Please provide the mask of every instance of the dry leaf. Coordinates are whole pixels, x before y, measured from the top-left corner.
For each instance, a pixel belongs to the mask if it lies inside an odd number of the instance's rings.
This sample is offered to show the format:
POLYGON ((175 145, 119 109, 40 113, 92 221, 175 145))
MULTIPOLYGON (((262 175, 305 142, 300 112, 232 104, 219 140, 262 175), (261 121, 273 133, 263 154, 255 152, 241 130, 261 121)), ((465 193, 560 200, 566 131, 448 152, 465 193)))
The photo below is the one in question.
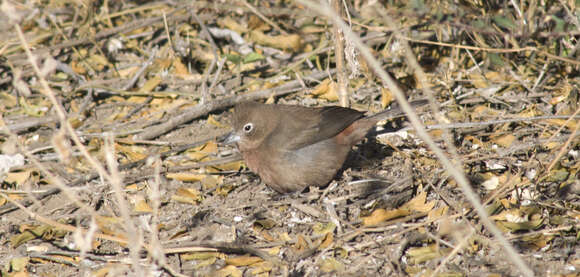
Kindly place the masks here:
POLYGON ((279 238, 281 241, 288 242, 292 240, 292 239, 287 232, 284 232, 279 234, 279 238))
POLYGON ((179 172, 177 173, 170 173, 166 174, 166 178, 173 179, 185 182, 195 182, 200 181, 207 176, 204 174, 200 174, 184 172, 179 172))
POLYGON ((479 73, 473 73, 468 76, 471 80, 471 84, 477 88, 487 88, 489 85, 488 81, 479 73))
POLYGON ((134 162, 142 160, 148 157, 148 152, 146 148, 141 146, 135 145, 129 145, 129 146, 117 143, 115 145, 115 150, 119 153, 127 157, 130 162, 134 162))
POLYGON ((27 227, 21 229, 21 234, 10 237, 11 247, 15 248, 28 241, 39 238, 49 241, 59 238, 63 238, 67 233, 67 232, 53 227, 48 225, 41 225, 37 226, 27 227))
POLYGON ((172 64, 174 69, 173 72, 178 76, 185 79, 186 77, 191 75, 189 71, 186 66, 182 63, 180 59, 176 58, 174 60, 173 58, 172 64))
POLYGON ((551 142, 544 143, 542 146, 549 150, 553 150, 554 149, 559 148, 563 145, 562 144, 561 142, 553 141, 549 141, 551 142))
POLYGON ((270 255, 275 256, 280 254, 281 248, 280 246, 276 246, 278 247, 273 247, 267 250, 266 252, 270 255))
POLYGON ((432 210, 435 205, 436 201, 426 202, 427 192, 425 191, 421 191, 421 192, 407 203, 403 206, 408 208, 411 210, 419 212, 428 212, 432 210))
POLYGON ((143 213, 150 213, 153 211, 151 207, 149 206, 147 202, 143 197, 139 197, 139 198, 135 200, 134 207, 134 212, 143 213))
POLYGON ((252 14, 249 19, 247 24, 249 29, 254 30, 263 31, 267 31, 271 29, 270 25, 267 24, 257 16, 252 14))
POLYGON ((391 91, 387 88, 381 88, 381 105, 383 109, 384 109, 390 105, 393 102, 394 98, 394 97, 391 91))
POLYGON ((236 162, 231 162, 223 164, 215 165, 209 168, 207 168, 207 172, 212 173, 212 172, 227 171, 237 171, 244 167, 245 164, 244 161, 234 161, 236 162), (212 168, 218 169, 217 170, 212 170, 212 168))
MULTIPOLYGON (((201 180, 202 188, 204 191, 208 191, 213 189, 217 187, 218 183, 218 177, 215 176, 211 175, 207 175, 201 180)), ((223 177, 224 176, 219 176, 219 177, 223 177)))
POLYGON ((15 184, 18 186, 23 186, 26 182, 31 176, 34 171, 34 170, 30 169, 18 172, 11 172, 7 173, 5 178, 4 181, 5 182, 9 184, 15 184))
POLYGON ((535 230, 543 225, 544 219, 538 208, 533 206, 525 206, 519 208, 509 209, 502 212, 496 215, 490 216, 490 219, 494 220, 496 224, 502 231, 507 232, 513 232, 523 230, 535 230))
POLYGON ((431 244, 423 247, 414 247, 410 248, 407 252, 408 260, 409 264, 417 264, 428 261, 441 258, 452 250, 445 248, 441 248, 436 244, 431 244))
POLYGON ((391 219, 405 216, 410 215, 412 211, 423 212, 428 212, 432 210, 436 202, 432 201, 427 203, 425 202, 427 193, 423 191, 401 207, 397 209, 388 211, 383 209, 378 209, 372 212, 370 216, 366 217, 362 217, 363 225, 368 226, 372 226, 377 225, 383 222, 391 219))
POLYGON ((27 272, 27 266, 29 265, 30 259, 29 257, 15 257, 17 258, 12 258, 9 262, 9 268, 10 272, 9 276, 16 276, 20 277, 29 276, 26 272, 27 272), (25 275, 19 274, 17 273, 26 273, 25 275))
POLYGON ((216 142, 214 141, 209 141, 206 143, 198 147, 190 149, 191 150, 186 151, 186 155, 191 159, 195 161, 201 161, 209 157, 210 154, 213 154, 218 152, 218 146, 216 142))
POLYGON ((195 205, 199 203, 203 200, 203 197, 199 191, 193 188, 186 188, 180 187, 176 192, 171 198, 175 201, 182 203, 190 204, 195 205))
POLYGON ((313 225, 315 226, 312 227, 314 235, 321 235, 334 232, 335 228, 336 230, 336 226, 333 222, 329 222, 325 224, 319 222, 313 225))
POLYGON ((330 233, 326 233, 326 234, 322 239, 322 241, 318 247, 319 250, 323 250, 330 247, 333 244, 334 240, 334 236, 332 232, 328 232, 330 233))
POLYGON ((271 229, 277 225, 276 221, 275 221, 271 219, 260 219, 262 220, 258 220, 254 221, 254 226, 269 230, 270 229, 271 229))
POLYGON ((525 231, 535 230, 543 226, 543 221, 545 221, 541 218, 536 220, 521 222, 517 222, 500 221, 496 222, 496 225, 503 231, 515 232, 524 230, 525 231))
POLYGON ((325 26, 317 25, 306 25, 302 27, 301 28, 301 33, 305 34, 309 34, 322 33, 327 31, 329 29, 325 26))
POLYGON ((370 216, 364 217, 361 218, 364 226, 374 226, 391 219, 406 216, 412 213, 408 208, 401 208, 397 209, 388 211, 383 209, 378 209, 372 212, 370 216))
POLYGON ((307 242, 302 235, 298 235, 296 241, 296 242, 293 247, 298 253, 302 252, 310 248, 307 242))
POLYGON ((155 76, 152 78, 147 80, 143 86, 137 91, 140 93, 149 93, 153 91, 162 81, 161 77, 159 76, 155 76))
POLYGON ((202 251, 199 252, 188 253, 182 254, 181 253, 180 258, 186 261, 194 260, 201 261, 206 260, 210 260, 215 261, 217 257, 222 259, 225 258, 225 255, 218 252, 202 251))
POLYGON ((492 139, 493 142, 501 146, 506 148, 511 146, 512 144, 516 139, 517 138, 513 135, 511 134, 507 134, 505 135, 499 136, 492 139))
POLYGON ((325 79, 325 80, 316 86, 310 93, 318 98, 320 98, 325 99, 331 101, 336 101, 338 100, 338 96, 337 92, 338 88, 336 82, 333 81, 329 79, 325 79))
POLYGON ((224 267, 216 272, 216 276, 219 277, 241 277, 243 276, 243 272, 233 265, 228 265, 224 267))
POLYGON ((563 126, 565 126, 570 129, 573 130, 577 128, 578 120, 569 120, 569 121, 566 119, 546 119, 548 120, 544 120, 550 125, 563 126))
POLYGON ((345 265, 341 263, 335 259, 331 257, 329 257, 322 260, 319 265, 321 271, 327 273, 333 272, 338 273, 343 272, 345 269, 345 265))
POLYGON ((87 60, 91 65, 91 66, 97 70, 101 71, 106 67, 112 67, 112 65, 111 65, 106 57, 98 54, 92 54, 87 60))
POLYGON ((427 217, 429 221, 433 221, 437 219, 441 218, 446 215, 447 215, 449 207, 447 206, 443 206, 439 208, 429 211, 427 217))
POLYGON ((83 75, 87 73, 87 71, 83 65, 77 61, 71 61, 70 65, 72 69, 76 74, 83 75))
POLYGON ((293 52, 298 52, 302 47, 302 43, 303 43, 302 39, 299 35, 295 34, 286 35, 270 36, 266 35, 259 31, 255 30, 250 32, 250 37, 255 43, 279 49, 285 50, 289 50, 293 52))
MULTIPOLYGON (((216 190, 216 195, 225 196, 230 192, 236 188, 236 185, 235 185, 231 183, 229 184, 224 184, 219 186, 216 190)), ((220 177, 220 183, 222 182, 220 177)), ((222 177, 224 176, 219 176, 222 177)))
POLYGON ((247 33, 248 29, 242 25, 238 23, 238 21, 233 19, 230 17, 226 17, 217 20, 218 26, 223 27, 224 27, 240 34, 247 33))
POLYGON ((230 127, 226 125, 221 123, 215 119, 215 116, 211 115, 209 115, 207 121, 208 124, 214 126, 215 126, 219 128, 230 128, 230 127))
POLYGON ((226 264, 230 265, 239 266, 246 266, 254 264, 263 261, 260 257, 250 256, 245 255, 247 256, 242 256, 233 258, 229 258, 225 260, 226 264))
MULTIPOLYGON (((262 261, 264 262, 260 262, 249 265, 253 268, 252 269, 250 272, 254 276, 262 274, 266 274, 271 271, 272 271, 273 267, 272 263, 267 261, 262 261)), ((267 276, 269 275, 264 275, 267 276)))

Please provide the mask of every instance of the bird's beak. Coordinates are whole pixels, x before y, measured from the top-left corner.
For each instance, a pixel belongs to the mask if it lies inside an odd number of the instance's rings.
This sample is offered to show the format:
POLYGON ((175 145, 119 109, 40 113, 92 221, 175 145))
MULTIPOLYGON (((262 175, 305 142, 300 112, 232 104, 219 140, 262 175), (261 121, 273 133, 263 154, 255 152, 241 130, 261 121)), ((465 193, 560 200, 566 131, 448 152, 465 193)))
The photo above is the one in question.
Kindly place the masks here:
POLYGON ((222 143, 226 145, 229 145, 234 144, 239 142, 241 138, 236 132, 231 132, 225 137, 222 143))

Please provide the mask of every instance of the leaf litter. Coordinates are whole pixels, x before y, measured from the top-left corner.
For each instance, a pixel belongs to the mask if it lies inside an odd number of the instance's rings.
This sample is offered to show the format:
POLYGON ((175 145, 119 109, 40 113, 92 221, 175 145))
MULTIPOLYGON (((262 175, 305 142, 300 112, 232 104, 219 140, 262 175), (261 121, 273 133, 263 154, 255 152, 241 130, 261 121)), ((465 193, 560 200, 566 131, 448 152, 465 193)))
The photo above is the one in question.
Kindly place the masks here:
MULTIPOLYGON (((260 183, 259 178, 248 170, 234 150, 217 143, 230 128, 231 107, 239 101, 251 100, 311 106, 337 105, 341 100, 335 70, 345 70, 355 75, 346 82, 350 107, 375 113, 395 103, 392 90, 384 86, 363 58, 355 55, 347 67, 337 68, 332 22, 300 3, 286 1, 160 2, 109 2, 100 6, 52 2, 32 4, 7 1, 2 3, 0 30, 11 37, 0 43, 0 127, 0 154, 6 161, 25 156, 25 163, 1 165, 0 211, 2 215, 2 274, 30 275, 34 272, 71 276, 87 272, 97 275, 146 274, 211 276, 348 275, 517 275, 521 273, 485 228, 458 185, 413 130, 375 138, 374 133, 354 148, 342 172, 325 188, 311 188, 302 193, 279 195, 260 183), (41 72, 35 74, 25 50, 29 47, 41 72), (59 119, 57 103, 66 113, 59 119), (87 156, 104 166, 102 172, 87 156), (77 261, 92 261, 90 269, 77 261), (20 29, 27 44, 17 38, 20 29), (83 240, 93 242, 84 251, 83 240), (109 137, 115 142, 107 149, 109 137), (76 145, 75 135, 84 146, 76 145), (41 83, 46 80, 50 93, 41 83)), ((348 10, 343 18, 412 99, 425 98, 429 89, 438 106, 436 114, 427 107, 418 110, 425 125, 447 125, 429 132, 468 178, 492 220, 536 275, 578 274, 580 262, 578 247, 580 211, 579 152, 579 78, 574 14, 580 9, 572 2, 550 5, 501 3, 412 1, 408 2, 346 1, 348 10), (420 81, 405 57, 403 40, 408 42, 426 77, 420 81), (383 16, 392 17, 398 26, 388 26, 383 16), (453 143, 457 150, 454 154, 446 144, 453 143)), ((384 132, 407 127, 403 120, 385 125, 384 132)))

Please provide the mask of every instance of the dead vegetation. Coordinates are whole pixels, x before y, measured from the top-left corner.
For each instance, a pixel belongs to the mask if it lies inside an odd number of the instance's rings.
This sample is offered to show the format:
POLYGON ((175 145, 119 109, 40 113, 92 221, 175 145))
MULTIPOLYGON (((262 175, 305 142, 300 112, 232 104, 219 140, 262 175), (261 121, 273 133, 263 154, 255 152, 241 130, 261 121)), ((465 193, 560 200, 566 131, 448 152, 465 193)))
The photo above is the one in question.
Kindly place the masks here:
POLYGON ((148 276, 278 276, 361 275, 466 276, 573 275, 579 273, 580 167, 578 21, 580 9, 575 1, 458 1, 345 1, 323 8, 311 1, 237 1, 130 2, 3 1, 0 10, 0 127, 0 212, 3 223, 0 228, 2 275, 109 276, 127 275, 148 276), (233 104, 248 100, 316 106, 344 104, 374 114, 402 98, 431 100, 430 105, 416 111, 429 133, 422 133, 418 121, 389 123, 386 130, 399 129, 394 135, 380 130, 354 149, 342 171, 328 187, 287 195, 276 194, 245 168, 233 149, 218 144, 216 139, 230 131, 229 118, 233 104), (346 25, 339 25, 330 11, 338 11, 346 25))

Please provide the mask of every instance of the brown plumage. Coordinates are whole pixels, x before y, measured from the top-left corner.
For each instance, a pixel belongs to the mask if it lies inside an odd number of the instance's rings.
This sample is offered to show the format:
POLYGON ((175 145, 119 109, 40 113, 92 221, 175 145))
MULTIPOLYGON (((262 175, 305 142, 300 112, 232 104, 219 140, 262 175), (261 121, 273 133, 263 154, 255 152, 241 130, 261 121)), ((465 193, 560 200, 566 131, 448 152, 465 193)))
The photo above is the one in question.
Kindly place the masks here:
POLYGON ((401 115, 398 109, 387 110, 365 118, 364 113, 352 109, 334 106, 315 108, 286 105, 270 105, 253 102, 247 102, 235 106, 233 121, 234 130, 225 141, 229 143, 236 143, 237 147, 249 168, 260 176, 263 182, 280 193, 299 191, 310 185, 317 186, 323 186, 330 182, 337 172, 342 166, 352 146, 364 138, 369 130, 379 121, 401 115))

